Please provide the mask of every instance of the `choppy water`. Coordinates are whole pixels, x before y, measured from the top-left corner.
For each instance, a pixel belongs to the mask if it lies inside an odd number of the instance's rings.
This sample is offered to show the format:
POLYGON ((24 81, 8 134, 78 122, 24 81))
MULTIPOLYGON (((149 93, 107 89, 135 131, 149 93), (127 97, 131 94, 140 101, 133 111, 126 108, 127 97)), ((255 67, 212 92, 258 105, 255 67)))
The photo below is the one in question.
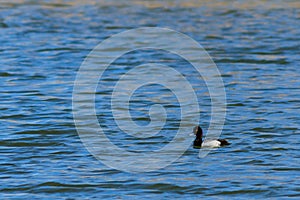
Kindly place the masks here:
MULTIPOLYGON (((250 5, 245 1, 227 1, 223 0, 209 3, 180 3, 176 1, 148 3, 141 1, 134 1, 130 3, 90 1, 90 3, 59 1, 0 1, 0 8, 0 111, 0 130, 1 134, 0 149, 0 199, 23 199, 27 197, 34 199, 145 199, 186 198, 190 199, 207 198, 219 199, 228 198, 282 198, 291 197, 296 199, 300 197, 299 135, 300 129, 300 70, 299 66, 300 56, 300 4, 296 1, 276 1, 264 4, 257 2, 250 5), (229 147, 217 149, 204 158, 198 159, 198 151, 190 147, 181 158, 168 167, 149 173, 132 174, 108 168, 96 159, 85 149, 78 136, 74 125, 72 111, 72 91, 76 73, 85 57, 99 42, 115 33, 143 26, 167 27, 184 33, 201 43, 216 63, 222 75, 227 95, 227 115, 221 138, 227 138, 232 143, 229 147)), ((172 132, 178 128, 178 103, 169 91, 154 85, 144 90, 153 92, 145 93, 141 87, 132 100, 133 108, 139 111, 131 113, 141 125, 149 124, 148 115, 139 110, 153 103, 142 98, 164 94, 161 101, 172 111, 168 119, 168 125, 161 134, 151 140, 133 139, 126 136, 114 137, 119 133, 106 106, 110 103, 98 100, 96 106, 99 122, 104 123, 113 142, 128 150, 157 149, 174 137, 172 132)), ((135 65, 155 59, 160 59, 179 69, 190 78, 194 75, 188 63, 181 60, 177 62, 170 61, 170 54, 138 51, 115 61, 113 67, 108 73, 122 74, 135 65)), ((203 81, 191 78, 192 84, 197 85, 197 92, 201 109, 201 125, 207 130, 210 117, 210 101, 203 81)), ((100 99, 108 91, 100 87, 96 89, 100 99)), ((106 82, 116 82, 116 77, 107 76, 106 82)))

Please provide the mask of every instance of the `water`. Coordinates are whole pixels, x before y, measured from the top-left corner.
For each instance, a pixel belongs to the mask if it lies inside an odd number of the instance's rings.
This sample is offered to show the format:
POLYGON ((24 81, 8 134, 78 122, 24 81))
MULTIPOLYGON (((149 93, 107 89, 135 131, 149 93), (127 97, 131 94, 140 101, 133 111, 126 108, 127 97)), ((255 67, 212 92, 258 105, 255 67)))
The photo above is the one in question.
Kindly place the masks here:
MULTIPOLYGON (((300 78, 299 58, 300 14, 298 1, 274 1, 263 4, 258 1, 250 5, 245 1, 228 1, 222 0, 209 3, 196 2, 182 3, 175 1, 147 3, 143 1, 133 1, 129 3, 116 1, 104 2, 91 1, 87 5, 77 1, 1 1, 0 6, 0 98, 0 129, 1 135, 0 150, 1 154, 0 167, 1 176, 0 193, 1 199, 23 199, 27 197, 34 199, 142 199, 147 198, 164 199, 169 198, 188 199, 211 198, 215 199, 232 198, 240 199, 249 198, 300 198, 299 140, 300 78), (134 174, 112 169, 104 165, 96 159, 85 149, 78 136, 74 125, 72 111, 72 91, 76 73, 85 57, 99 42, 116 33, 141 26, 167 27, 184 33, 201 43, 216 63, 222 75, 227 95, 227 116, 221 138, 227 138, 232 144, 228 147, 213 150, 204 158, 198 159, 198 152, 191 147, 172 165, 153 172, 134 174)), ((133 105, 138 111, 132 113, 140 125, 148 125, 149 117, 142 108, 152 104, 146 98, 162 94, 163 105, 172 110, 168 117, 168 125, 161 134, 151 140, 133 139, 127 136, 118 136, 120 132, 111 118, 111 114, 101 99, 109 92, 99 86, 97 90, 97 113, 99 121, 105 125, 113 142, 123 148, 134 151, 159 149, 173 138, 173 131, 178 128, 178 103, 168 90, 153 85, 145 90, 153 93, 143 93, 143 88, 137 91, 132 101, 133 105)), ((189 77, 193 85, 198 85, 197 93, 201 110, 201 124, 206 131, 210 118, 210 99, 203 81, 196 77, 188 64, 181 60, 175 62, 170 54, 138 51, 116 60, 110 73, 122 74, 131 67, 155 59, 162 60, 179 69, 189 77)), ((117 77, 107 77, 108 83, 115 83, 117 77)))

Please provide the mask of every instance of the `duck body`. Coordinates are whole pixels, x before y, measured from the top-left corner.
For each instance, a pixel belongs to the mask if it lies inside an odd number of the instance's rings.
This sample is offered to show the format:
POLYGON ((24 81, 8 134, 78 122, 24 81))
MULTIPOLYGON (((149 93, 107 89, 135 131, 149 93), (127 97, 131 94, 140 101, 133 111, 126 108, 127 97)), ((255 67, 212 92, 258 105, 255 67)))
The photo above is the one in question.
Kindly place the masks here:
POLYGON ((203 132, 200 126, 196 126, 194 129, 194 132, 196 136, 196 139, 194 140, 193 147, 196 148, 215 148, 227 145, 231 144, 230 143, 224 139, 210 140, 206 141, 208 140, 203 141, 202 136, 203 138, 203 132))

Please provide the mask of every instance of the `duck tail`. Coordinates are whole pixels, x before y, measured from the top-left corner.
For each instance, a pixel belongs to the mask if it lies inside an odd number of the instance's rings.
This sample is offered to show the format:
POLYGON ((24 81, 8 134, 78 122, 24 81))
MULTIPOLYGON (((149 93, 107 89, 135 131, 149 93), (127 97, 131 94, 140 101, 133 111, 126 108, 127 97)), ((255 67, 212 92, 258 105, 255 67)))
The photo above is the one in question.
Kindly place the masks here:
POLYGON ((230 143, 224 139, 218 139, 219 142, 221 142, 221 146, 228 145, 230 145, 230 143))

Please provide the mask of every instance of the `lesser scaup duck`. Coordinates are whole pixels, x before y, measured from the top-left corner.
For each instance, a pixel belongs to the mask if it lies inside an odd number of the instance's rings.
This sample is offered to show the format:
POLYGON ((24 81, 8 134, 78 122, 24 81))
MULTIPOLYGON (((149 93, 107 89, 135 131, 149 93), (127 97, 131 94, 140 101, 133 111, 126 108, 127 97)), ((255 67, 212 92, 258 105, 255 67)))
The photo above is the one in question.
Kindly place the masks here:
POLYGON ((224 145, 228 145, 231 144, 224 139, 221 139, 205 141, 203 142, 202 138, 203 136, 203 132, 201 127, 200 126, 196 126, 194 129, 194 134, 196 135, 196 139, 194 140, 193 147, 195 148, 208 147, 208 148, 224 146, 224 145))

